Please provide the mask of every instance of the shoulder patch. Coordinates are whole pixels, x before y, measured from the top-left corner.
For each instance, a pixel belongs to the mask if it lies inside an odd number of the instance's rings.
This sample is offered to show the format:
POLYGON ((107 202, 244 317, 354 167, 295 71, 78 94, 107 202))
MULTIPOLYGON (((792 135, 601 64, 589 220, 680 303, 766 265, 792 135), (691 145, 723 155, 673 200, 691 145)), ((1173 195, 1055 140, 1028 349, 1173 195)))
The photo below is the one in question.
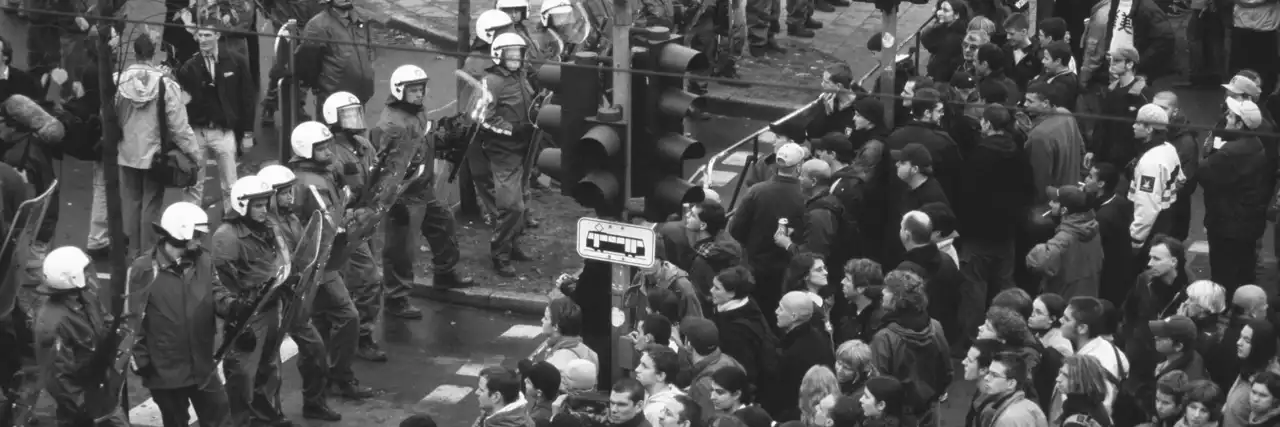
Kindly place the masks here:
POLYGON ((1139 189, 1144 192, 1151 193, 1154 189, 1155 178, 1151 176, 1143 175, 1140 178, 1139 189))

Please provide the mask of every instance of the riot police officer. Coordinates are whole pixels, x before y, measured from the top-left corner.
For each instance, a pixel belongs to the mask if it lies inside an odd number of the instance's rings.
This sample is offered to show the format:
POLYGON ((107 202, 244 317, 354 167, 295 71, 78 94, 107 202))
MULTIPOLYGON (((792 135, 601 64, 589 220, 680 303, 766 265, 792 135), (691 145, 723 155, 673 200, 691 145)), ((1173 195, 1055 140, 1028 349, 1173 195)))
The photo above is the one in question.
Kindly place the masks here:
POLYGON ((572 54, 582 49, 594 50, 594 46, 587 45, 589 40, 594 33, 586 12, 578 5, 569 0, 548 0, 542 3, 540 13, 542 30, 540 39, 540 49, 546 53, 546 59, 560 61, 567 61, 572 54))
POLYGON ((288 422, 278 406, 281 377, 279 370, 279 348, 265 344, 255 361, 254 350, 263 343, 273 342, 282 334, 278 303, 266 308, 266 315, 254 316, 254 308, 272 284, 282 281, 281 269, 290 262, 291 251, 278 230, 269 219, 268 205, 275 191, 271 186, 256 176, 245 176, 236 181, 231 188, 231 213, 213 234, 213 258, 220 280, 215 285, 216 298, 227 307, 226 326, 228 333, 240 322, 250 322, 239 336, 230 337, 234 343, 223 361, 223 368, 227 384, 226 391, 235 425, 263 424, 276 425, 288 422))
POLYGON ((526 210, 524 204, 524 188, 528 184, 527 157, 533 155, 531 141, 535 128, 527 112, 534 93, 524 73, 527 44, 525 39, 514 33, 505 33, 496 37, 491 47, 493 65, 488 68, 482 82, 485 92, 484 103, 474 112, 482 130, 481 140, 483 157, 488 161, 493 181, 497 217, 491 238, 491 255, 494 267, 500 275, 511 277, 516 275, 510 261, 523 261, 531 259, 517 246, 517 239, 526 226, 526 210))
MULTIPOLYGON (((86 394, 91 388, 82 374, 92 361, 95 348, 104 336, 110 323, 108 315, 103 313, 96 292, 95 278, 89 257, 79 248, 68 246, 52 250, 43 261, 44 279, 35 290, 49 299, 41 306, 36 317, 34 334, 36 341, 39 366, 45 367, 43 372, 45 389, 54 400, 57 426, 70 427, 82 425, 100 416, 87 413, 86 394)), ((128 426, 124 412, 118 408, 93 424, 100 426, 128 426)))
MULTIPOLYGON (((353 195, 346 208, 368 210, 372 206, 357 206, 362 199, 369 200, 366 192, 375 191, 369 175, 376 167, 378 152, 367 138, 361 135, 367 128, 364 117, 364 108, 357 96, 344 92, 331 94, 323 103, 322 117, 334 137, 330 149, 334 157, 331 168, 342 173, 343 181, 353 195)), ((381 264, 372 254, 381 253, 381 236, 374 232, 373 239, 349 243, 359 245, 349 258, 344 280, 359 312, 360 323, 357 355, 367 360, 384 363, 387 359, 385 353, 374 340, 373 335, 380 312, 384 290, 381 264)), ((413 306, 405 306, 401 310, 388 312, 399 317, 415 318, 423 315, 413 306)))
POLYGON ((434 286, 457 287, 471 285, 472 279, 458 275, 456 267, 460 257, 454 229, 454 219, 450 208, 437 198, 434 192, 435 175, 433 169, 435 142, 429 135, 431 123, 425 116, 423 102, 427 95, 428 74, 417 65, 404 65, 394 71, 390 80, 390 95, 375 127, 370 133, 375 146, 386 147, 401 139, 398 143, 417 147, 411 168, 418 171, 409 178, 406 190, 389 211, 386 226, 384 260, 387 271, 383 273, 387 280, 387 305, 393 310, 402 310, 409 305, 408 299, 414 276, 414 255, 416 230, 411 230, 412 218, 421 215, 420 232, 426 239, 433 255, 434 286))

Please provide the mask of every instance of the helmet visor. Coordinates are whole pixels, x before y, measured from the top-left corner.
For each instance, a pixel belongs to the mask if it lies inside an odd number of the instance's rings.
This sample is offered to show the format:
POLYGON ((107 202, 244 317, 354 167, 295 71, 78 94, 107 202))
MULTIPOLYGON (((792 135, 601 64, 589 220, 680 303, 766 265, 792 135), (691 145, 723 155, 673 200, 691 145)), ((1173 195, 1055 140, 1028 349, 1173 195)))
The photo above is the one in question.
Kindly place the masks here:
POLYGON ((341 128, 351 130, 362 130, 366 128, 363 105, 356 104, 342 107, 337 110, 338 118, 338 124, 341 128))

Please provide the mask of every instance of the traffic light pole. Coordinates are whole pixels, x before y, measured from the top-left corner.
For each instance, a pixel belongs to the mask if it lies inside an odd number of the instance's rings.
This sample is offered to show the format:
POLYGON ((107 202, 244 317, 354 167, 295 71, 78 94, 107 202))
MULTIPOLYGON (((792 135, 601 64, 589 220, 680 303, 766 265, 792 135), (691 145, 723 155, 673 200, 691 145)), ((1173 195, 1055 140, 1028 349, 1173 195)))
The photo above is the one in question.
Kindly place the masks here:
POLYGON ((894 113, 896 109, 892 107, 897 104, 891 97, 895 95, 896 81, 896 60, 898 40, 903 40, 896 34, 898 9, 898 3, 895 2, 892 10, 882 10, 883 24, 882 34, 886 33, 892 35, 894 42, 893 46, 883 46, 880 53, 882 68, 880 80, 881 93, 886 96, 882 97, 884 106, 885 123, 888 129, 894 129, 894 113))
MULTIPOLYGON (((614 106, 621 109, 626 128, 624 139, 624 150, 625 172, 621 184, 623 195, 623 201, 629 201, 632 196, 631 180, 632 172, 632 139, 634 122, 633 117, 634 108, 631 104, 631 46, 631 29, 633 21, 631 0, 614 0, 614 24, 612 36, 612 57, 613 75, 612 102, 614 106)), ((629 368, 631 351, 616 344, 625 342, 620 338, 626 334, 624 330, 631 322, 625 320, 621 326, 615 324, 611 329, 611 345, 614 351, 613 358, 610 368, 611 380, 607 387, 624 375, 624 367, 629 368)), ((630 283, 630 268, 620 264, 613 264, 612 271, 611 313, 620 309, 625 314, 624 297, 625 291, 630 283)), ((620 214, 624 222, 629 218, 624 208, 620 214)))

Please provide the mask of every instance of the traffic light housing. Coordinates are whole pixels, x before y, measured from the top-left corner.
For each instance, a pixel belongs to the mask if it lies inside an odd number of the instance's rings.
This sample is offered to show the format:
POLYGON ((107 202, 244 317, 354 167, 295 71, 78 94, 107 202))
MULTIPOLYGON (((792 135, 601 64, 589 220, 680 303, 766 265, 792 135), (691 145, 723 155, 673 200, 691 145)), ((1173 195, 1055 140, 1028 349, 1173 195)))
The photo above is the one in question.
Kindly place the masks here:
POLYGON ((599 109, 602 90, 601 77, 598 68, 600 57, 594 52, 579 52, 574 55, 572 64, 559 63, 542 65, 538 71, 538 78, 543 87, 550 89, 555 95, 538 109, 537 120, 539 128, 551 135, 558 148, 545 148, 538 154, 537 163, 540 171, 560 181, 562 193, 571 197, 582 206, 595 209, 598 213, 616 215, 621 212, 625 174, 624 147, 625 123, 617 109, 599 109))
POLYGON ((698 51, 679 44, 682 36, 673 34, 665 27, 651 27, 642 31, 641 41, 633 51, 633 68, 672 75, 633 74, 632 81, 633 128, 632 149, 632 197, 644 197, 645 218, 655 222, 667 220, 671 215, 681 213, 684 204, 701 202, 704 197, 702 189, 683 178, 684 161, 705 158, 705 146, 684 133, 684 118, 701 111, 706 103, 704 99, 684 89, 684 75, 708 70, 710 66, 707 56, 698 51))

